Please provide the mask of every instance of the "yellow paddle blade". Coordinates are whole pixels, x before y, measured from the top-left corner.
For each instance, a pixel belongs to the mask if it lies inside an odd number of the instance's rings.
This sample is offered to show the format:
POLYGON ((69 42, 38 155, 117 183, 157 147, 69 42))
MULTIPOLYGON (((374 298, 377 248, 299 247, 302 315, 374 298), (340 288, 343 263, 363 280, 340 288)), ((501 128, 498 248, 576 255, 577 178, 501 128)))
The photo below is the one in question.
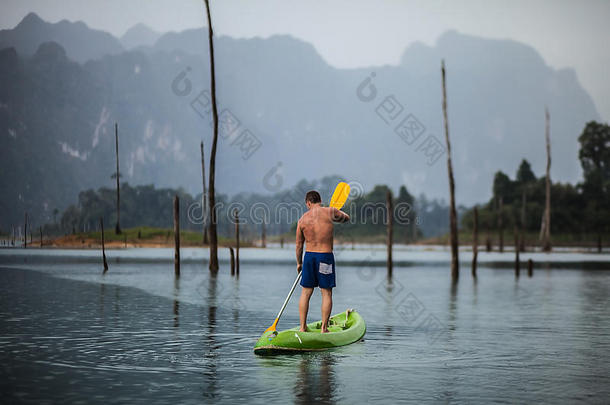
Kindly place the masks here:
POLYGON ((344 182, 340 182, 337 186, 332 196, 329 206, 334 208, 341 209, 345 203, 349 195, 350 191, 350 186, 344 182))
POLYGON ((266 333, 270 331, 276 331, 277 324, 279 320, 279 318, 276 318, 274 322, 270 327, 266 329, 264 333, 266 333))

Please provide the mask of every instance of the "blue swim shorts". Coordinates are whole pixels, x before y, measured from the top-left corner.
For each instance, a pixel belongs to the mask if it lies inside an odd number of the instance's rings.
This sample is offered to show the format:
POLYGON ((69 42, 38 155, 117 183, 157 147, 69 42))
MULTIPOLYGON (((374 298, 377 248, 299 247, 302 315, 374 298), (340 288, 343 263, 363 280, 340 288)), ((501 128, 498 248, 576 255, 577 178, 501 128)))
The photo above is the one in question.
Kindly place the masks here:
POLYGON ((302 268, 301 286, 309 288, 318 287, 326 289, 330 289, 336 287, 335 272, 335 263, 333 253, 305 252, 302 268))

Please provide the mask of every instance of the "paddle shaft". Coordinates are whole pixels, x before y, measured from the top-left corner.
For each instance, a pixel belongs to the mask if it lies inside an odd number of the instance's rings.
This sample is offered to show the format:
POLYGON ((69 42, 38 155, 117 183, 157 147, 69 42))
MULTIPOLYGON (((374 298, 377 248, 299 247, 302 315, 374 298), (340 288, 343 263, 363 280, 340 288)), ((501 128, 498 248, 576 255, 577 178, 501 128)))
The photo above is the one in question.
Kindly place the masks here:
POLYGON ((297 285, 301 278, 302 272, 298 272, 298 274, 292 286, 290 291, 283 304, 275 320, 279 320, 289 301, 297 285))

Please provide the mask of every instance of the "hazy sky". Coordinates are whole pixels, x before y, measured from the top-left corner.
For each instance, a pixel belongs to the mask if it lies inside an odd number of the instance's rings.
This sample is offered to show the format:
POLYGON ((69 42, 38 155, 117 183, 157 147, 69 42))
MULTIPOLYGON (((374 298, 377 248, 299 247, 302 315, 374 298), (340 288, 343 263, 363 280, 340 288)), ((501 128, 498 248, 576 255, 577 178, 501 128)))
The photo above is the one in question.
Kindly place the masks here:
MULTIPOLYGON (((575 69, 580 82, 593 98, 603 120, 610 120, 610 2, 606 0, 466 0, 462 1, 446 0, 370 0, 308 1, 270 0, 211 0, 216 33, 238 37, 267 36, 275 34, 289 34, 312 43, 329 64, 339 67, 357 67, 385 64, 397 64, 405 47, 416 40, 432 45, 441 33, 449 29, 455 29, 463 33, 492 38, 509 38, 529 44, 539 51, 548 64, 555 68, 571 67, 575 69)), ((204 25, 204 0, 1 0, 0 28, 12 28, 30 11, 34 11, 47 21, 56 22, 63 19, 84 21, 91 27, 108 31, 119 37, 132 25, 141 22, 158 31, 176 31, 204 25)))

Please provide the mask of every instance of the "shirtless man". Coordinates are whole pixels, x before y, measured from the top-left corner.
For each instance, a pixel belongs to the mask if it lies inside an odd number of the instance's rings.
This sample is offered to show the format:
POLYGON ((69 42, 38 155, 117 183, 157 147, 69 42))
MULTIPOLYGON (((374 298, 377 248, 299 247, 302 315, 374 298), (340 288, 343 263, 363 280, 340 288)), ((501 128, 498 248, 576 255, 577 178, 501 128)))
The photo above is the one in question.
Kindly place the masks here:
POLYGON ((333 251, 333 222, 345 222, 349 221, 349 216, 336 208, 322 207, 320 194, 316 191, 308 191, 305 200, 308 210, 298 221, 296 233, 296 249, 297 271, 302 273, 301 284, 303 288, 299 303, 300 323, 300 331, 307 331, 306 322, 310 298, 315 287, 319 287, 322 294, 322 304, 321 308, 322 318, 321 332, 326 334, 332 307, 332 288, 336 286, 335 279, 335 267, 333 251), (306 251, 303 257, 303 251, 304 243, 306 243, 306 251))

